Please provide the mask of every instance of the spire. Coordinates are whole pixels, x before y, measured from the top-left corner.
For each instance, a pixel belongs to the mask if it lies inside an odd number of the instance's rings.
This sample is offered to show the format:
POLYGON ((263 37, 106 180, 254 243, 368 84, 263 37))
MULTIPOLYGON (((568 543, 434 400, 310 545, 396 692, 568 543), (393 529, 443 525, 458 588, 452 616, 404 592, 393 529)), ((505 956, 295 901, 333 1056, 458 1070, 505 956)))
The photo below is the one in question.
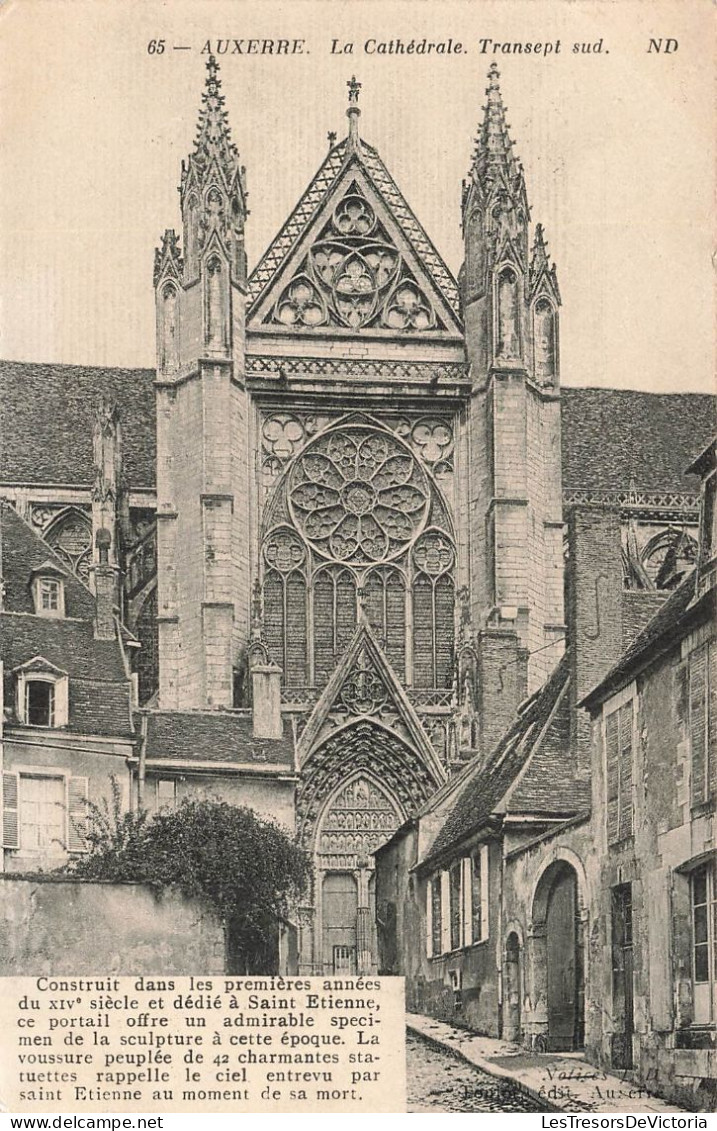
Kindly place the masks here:
POLYGON ((229 187, 239 171, 241 180, 244 171, 239 169, 239 153, 232 140, 225 103, 225 97, 222 93, 218 65, 214 56, 210 55, 206 64, 206 76, 193 151, 187 163, 182 165, 182 182, 180 191, 184 192, 191 172, 195 174, 197 181, 201 183, 212 164, 217 166, 225 181, 225 185, 229 187))
POLYGON ((550 267, 547 252, 547 248, 544 236, 543 224, 536 224, 530 269, 532 277, 536 277, 543 271, 549 271, 550 267))
POLYGON ((489 69, 483 120, 476 141, 471 171, 473 178, 479 181, 493 181, 503 174, 510 185, 522 172, 512 151, 513 144, 509 136, 506 114, 499 83, 499 72, 495 61, 489 69))
POLYGON ((358 82, 355 76, 353 76, 347 83, 349 104, 346 113, 349 120, 349 140, 352 145, 357 147, 359 143, 358 120, 361 113, 358 104, 359 95, 362 84, 358 82))

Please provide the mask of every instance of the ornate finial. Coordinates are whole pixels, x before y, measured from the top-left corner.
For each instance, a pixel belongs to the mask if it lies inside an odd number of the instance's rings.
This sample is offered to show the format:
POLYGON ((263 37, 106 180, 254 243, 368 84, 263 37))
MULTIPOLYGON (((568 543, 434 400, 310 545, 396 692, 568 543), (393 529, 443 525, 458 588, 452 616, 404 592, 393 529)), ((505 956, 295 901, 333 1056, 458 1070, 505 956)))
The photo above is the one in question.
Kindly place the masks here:
POLYGON ((533 277, 537 276, 542 270, 549 271, 549 264, 547 252, 547 247, 544 236, 544 230, 542 224, 536 224, 532 253, 531 268, 531 273, 533 277))
POLYGON ((328 131, 327 138, 329 145, 329 149, 333 148, 336 142, 337 134, 335 131, 328 131))
POLYGON ((513 144, 508 134, 509 128, 500 88, 500 75, 497 64, 492 62, 488 72, 488 84, 486 88, 486 104, 482 107, 483 118, 476 142, 476 148, 473 156, 471 174, 475 180, 495 180, 503 174, 510 184, 514 182, 521 172, 513 151, 513 144))
POLYGON ((362 84, 358 82, 355 76, 354 76, 346 83, 349 93, 349 104, 346 113, 349 120, 349 140, 357 147, 359 143, 358 120, 361 112, 358 105, 359 94, 362 84))

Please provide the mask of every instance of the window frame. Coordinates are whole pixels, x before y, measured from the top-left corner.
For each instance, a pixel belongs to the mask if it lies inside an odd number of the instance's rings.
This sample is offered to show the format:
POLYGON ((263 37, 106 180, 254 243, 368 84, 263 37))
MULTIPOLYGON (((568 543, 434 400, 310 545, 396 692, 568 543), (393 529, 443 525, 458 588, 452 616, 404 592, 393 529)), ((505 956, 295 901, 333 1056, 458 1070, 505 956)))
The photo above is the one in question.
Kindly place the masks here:
POLYGON ((689 745, 690 805, 693 810, 707 806, 713 801, 712 778, 712 760, 716 756, 711 749, 710 736, 711 719, 710 702, 711 695, 710 678, 710 669, 713 657, 714 643, 709 640, 703 640, 688 653, 687 660, 687 729, 689 745), (695 731, 697 724, 694 715, 696 697, 693 692, 698 677, 699 663, 702 667, 702 689, 700 706, 702 711, 702 748, 699 753, 702 760, 701 782, 697 783, 695 769, 699 754, 695 748, 695 731))
POLYGON ((693 992, 693 1025, 698 1026, 714 1026, 717 1021, 717 861, 713 858, 702 863, 689 872, 690 924, 690 967, 693 992), (697 980, 697 947, 705 948, 707 963, 707 978, 697 980), (705 908, 705 938, 698 941, 696 927, 696 908, 705 908), (703 872, 705 876, 705 899, 698 904, 695 900, 695 888, 697 879, 703 872))
POLYGON ((430 875, 426 883, 426 950, 428 958, 439 958, 486 942, 490 938, 489 904, 490 851, 488 842, 483 842, 466 854, 455 859, 445 868, 430 875), (474 898, 475 894, 473 884, 476 867, 480 880, 478 918, 480 924, 479 933, 475 934, 474 898))
POLYGON ((16 714, 21 725, 46 730, 61 729, 69 725, 69 680, 66 674, 41 668, 40 666, 16 672, 16 714), (29 722, 29 685, 33 683, 43 683, 51 685, 52 689, 50 720, 46 723, 29 722))
POLYGON ((89 851, 83 830, 76 827, 87 818, 86 800, 89 796, 89 779, 85 776, 73 775, 70 770, 60 767, 19 764, 3 771, 0 779, 2 790, 0 801, 3 818, 3 849, 18 852, 21 857, 54 857, 61 859, 89 851), (63 846, 59 848, 44 846, 30 847, 22 843, 23 817, 23 791, 22 782, 29 779, 58 781, 62 783, 62 820, 63 846))
POLYGON ((601 725, 605 820, 605 832, 608 848, 624 845, 634 837, 636 811, 635 785, 636 779, 635 767, 636 757, 636 726, 638 702, 636 686, 633 682, 603 705, 601 725), (611 798, 610 791, 610 757, 608 747, 608 724, 617 715, 617 753, 616 767, 617 781, 615 831, 611 832, 610 805, 611 798), (623 820, 627 806, 625 800, 627 772, 624 754, 627 749, 623 742, 623 719, 629 711, 629 795, 629 830, 625 830, 623 820))
POLYGON ((32 585, 33 602, 35 615, 50 619, 63 619, 65 615, 65 592, 64 581, 59 575, 48 570, 37 573, 33 578, 32 585), (57 598, 57 604, 55 608, 45 607, 43 603, 43 589, 49 585, 53 585, 57 598))

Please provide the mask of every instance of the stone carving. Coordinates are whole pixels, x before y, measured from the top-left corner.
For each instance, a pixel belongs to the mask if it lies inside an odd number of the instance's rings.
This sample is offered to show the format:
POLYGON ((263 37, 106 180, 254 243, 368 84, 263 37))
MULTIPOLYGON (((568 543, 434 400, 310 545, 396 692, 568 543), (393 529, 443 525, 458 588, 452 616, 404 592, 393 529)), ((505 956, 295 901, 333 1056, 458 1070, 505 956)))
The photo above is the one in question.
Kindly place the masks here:
POLYGON ((428 531, 420 540, 415 547, 413 555, 416 568, 422 572, 432 577, 436 577, 447 572, 452 568, 454 561, 454 550, 447 536, 438 531, 428 531))
POLYGON ((428 484, 418 464, 400 443, 390 435, 366 428, 357 428, 322 436, 300 456, 292 471, 289 489, 289 499, 294 521, 315 549, 323 555, 340 561, 366 563, 381 561, 398 555, 420 529, 426 518, 429 500, 428 484))
POLYGON ((438 324, 432 304, 410 273, 401 255, 379 223, 371 207, 354 184, 334 210, 330 221, 309 251, 298 272, 284 289, 270 316, 271 321, 287 326, 312 328, 332 324, 356 330, 369 326, 402 331, 421 331, 435 328, 438 324))
POLYGON ((44 537, 59 558, 85 583, 89 583, 89 569, 92 559, 91 525, 89 519, 73 507, 59 515, 55 521, 47 528, 44 537))

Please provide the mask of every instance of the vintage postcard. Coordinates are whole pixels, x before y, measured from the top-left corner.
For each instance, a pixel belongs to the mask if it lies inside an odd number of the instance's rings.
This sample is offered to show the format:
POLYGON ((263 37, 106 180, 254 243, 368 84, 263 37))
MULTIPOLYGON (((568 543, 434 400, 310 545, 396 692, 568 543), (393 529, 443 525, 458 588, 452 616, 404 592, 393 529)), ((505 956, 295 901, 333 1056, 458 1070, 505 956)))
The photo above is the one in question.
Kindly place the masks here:
POLYGON ((421 0, 232 0, 8 0, 0 6, 0 626, 3 846, 0 885, 3 1104, 19 1112, 505 1112, 694 1113, 697 1128, 717 1105, 717 740, 714 317, 714 13, 706 1, 421 0))

